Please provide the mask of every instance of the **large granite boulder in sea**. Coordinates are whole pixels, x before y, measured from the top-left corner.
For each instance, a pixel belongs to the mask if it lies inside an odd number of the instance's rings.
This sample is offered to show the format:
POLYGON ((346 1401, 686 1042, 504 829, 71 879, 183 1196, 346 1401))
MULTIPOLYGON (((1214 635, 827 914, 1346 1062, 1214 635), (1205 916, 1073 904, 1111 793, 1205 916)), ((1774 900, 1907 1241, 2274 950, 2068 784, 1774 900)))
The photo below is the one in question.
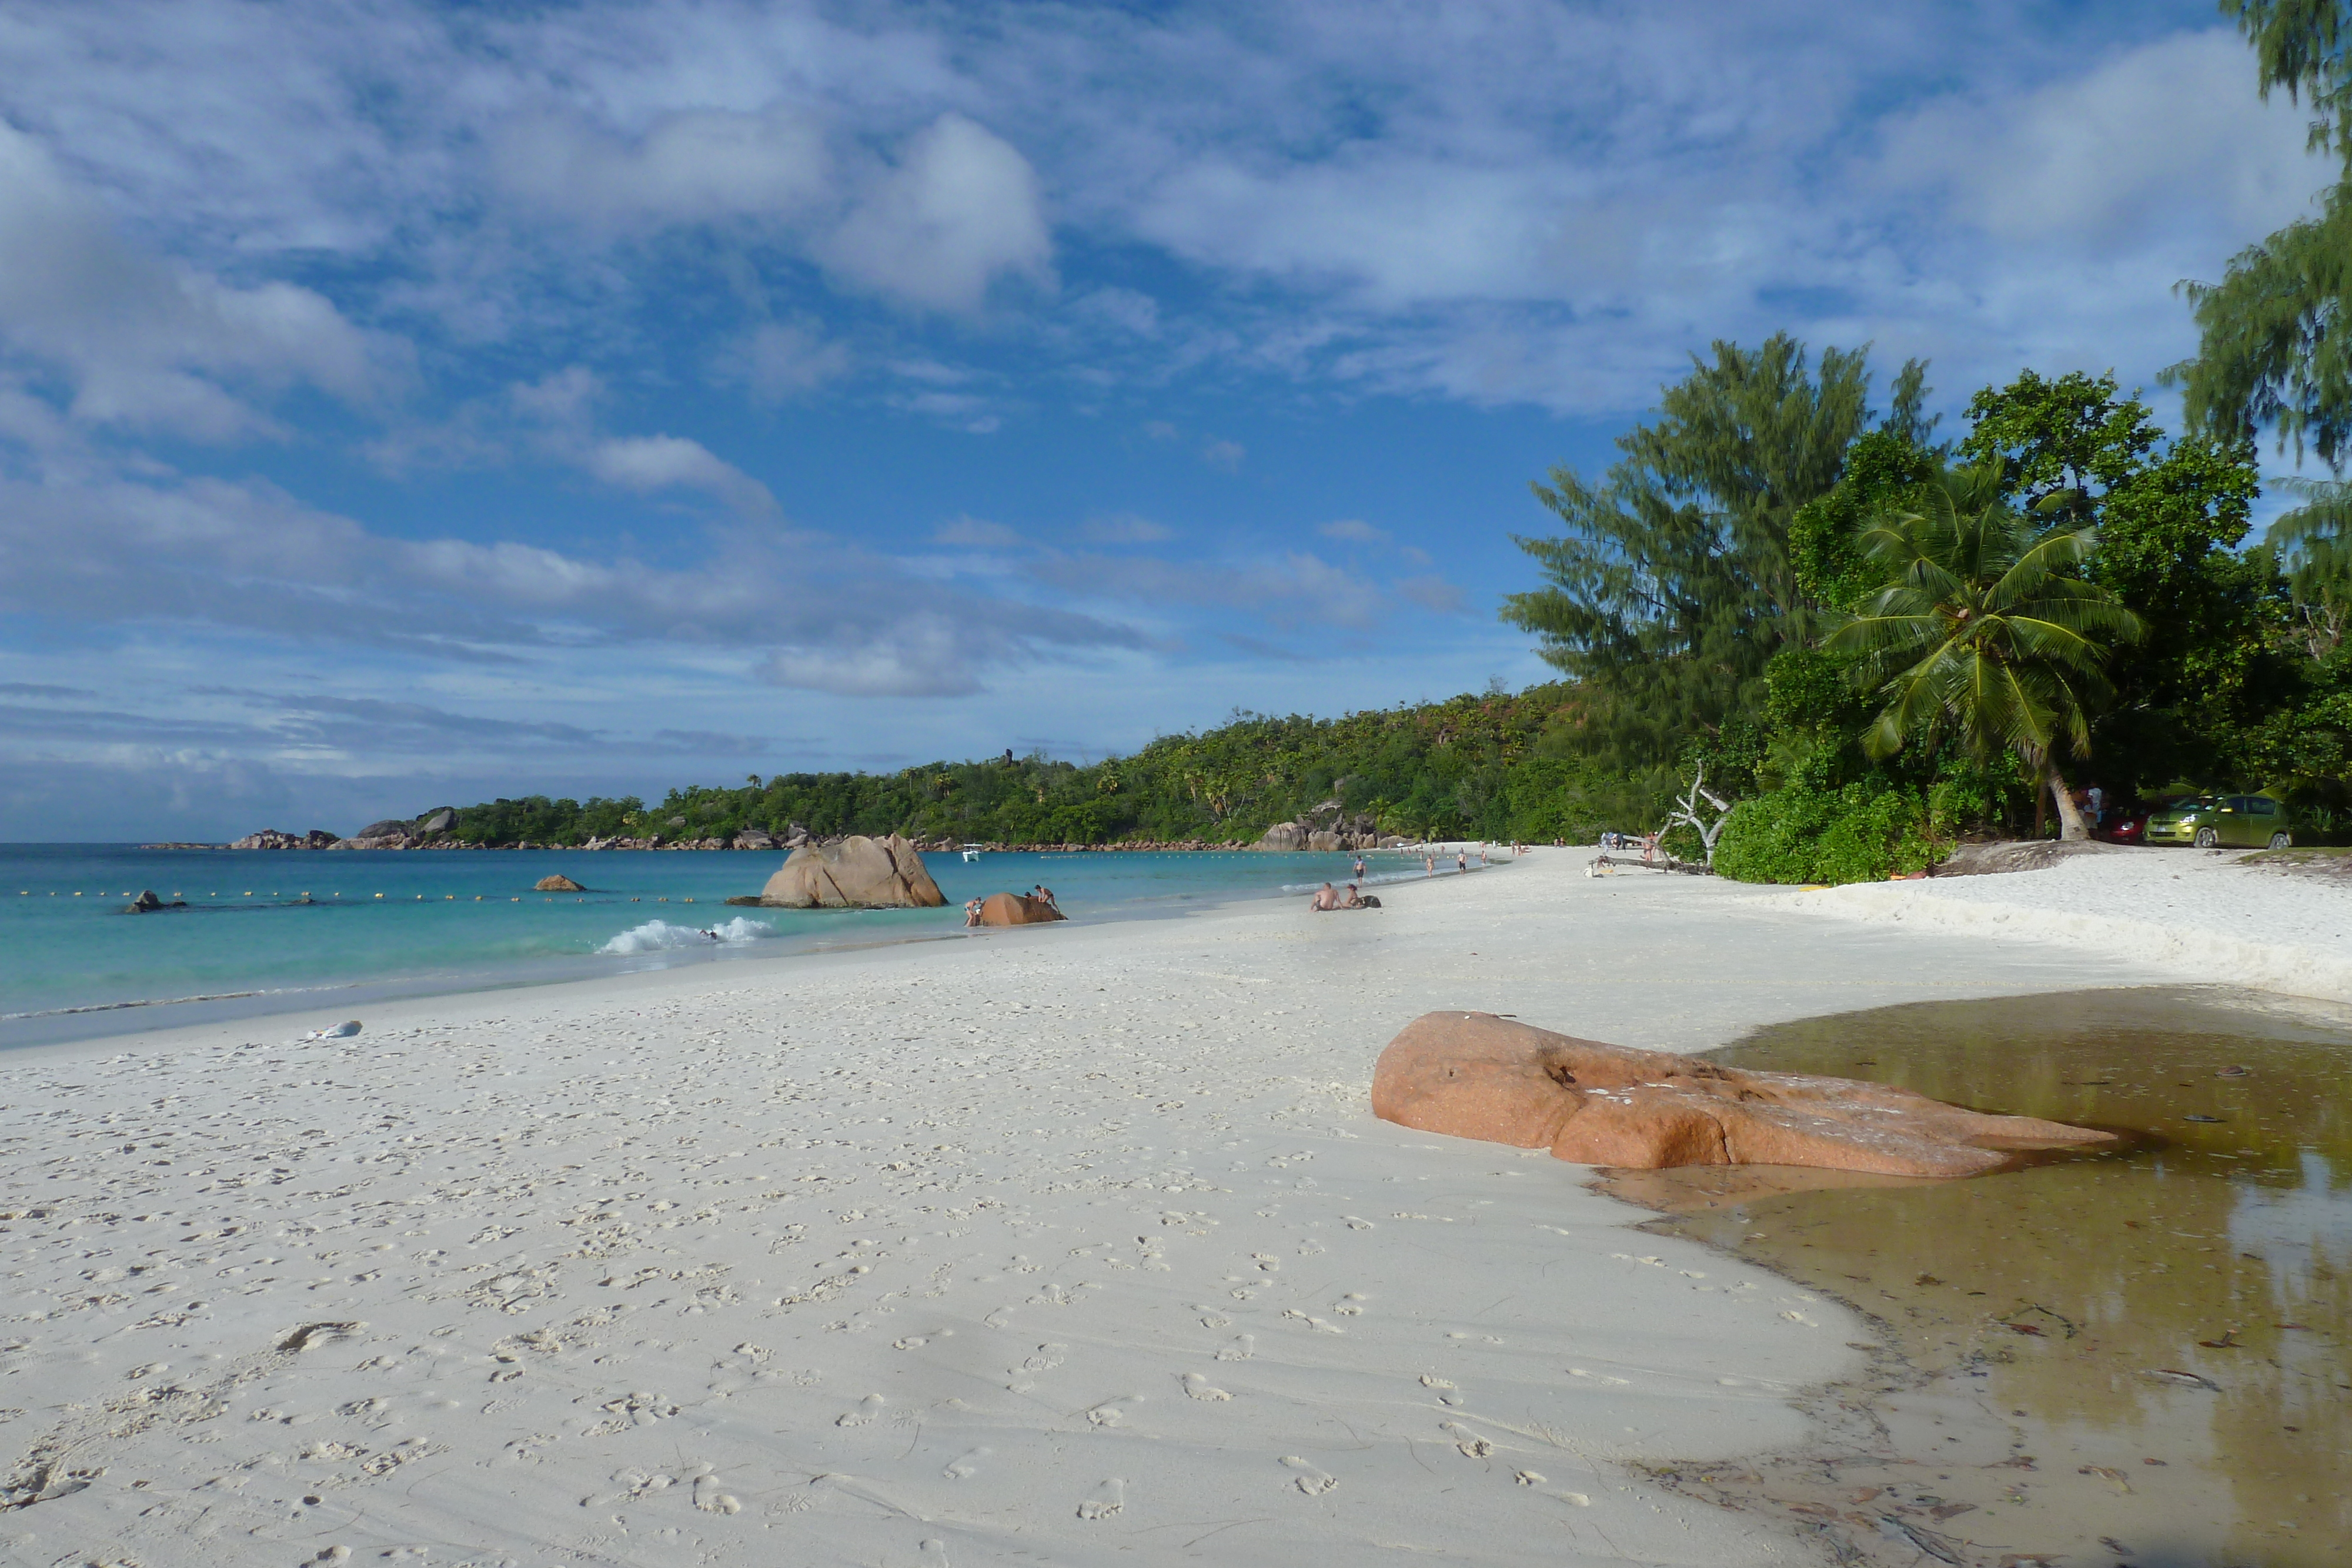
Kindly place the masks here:
POLYGON ((1067 918, 1053 903, 1024 894, 1000 893, 987 896, 976 916, 979 925, 1006 926, 1062 921, 1067 918))
POLYGON ((1409 1024, 1384 1050, 1376 1066, 1371 1094, 1374 1114, 1415 1129, 1549 1151, 1562 1160, 1627 1168, 1744 1165, 1796 1166, 1920 1177, 1966 1176, 1999 1168, 2015 1152, 2105 1145, 2114 1134, 2038 1119, 1974 1113, 1888 1085, 1843 1078, 1743 1071, 1688 1056, 1640 1051, 1568 1037, 1484 1012, 1429 1013, 1409 1024))
POLYGON ((810 908, 938 907, 947 903, 911 842, 895 833, 880 840, 856 834, 836 843, 796 848, 765 886, 759 901, 765 907, 810 908))
POLYGON ((1266 851, 1291 852, 1306 847, 1310 830, 1296 822, 1279 822, 1268 828, 1256 847, 1266 851))
POLYGON ((534 891, 544 893, 564 892, 574 893, 584 891, 583 886, 562 873, 555 873, 543 878, 534 884, 534 891))

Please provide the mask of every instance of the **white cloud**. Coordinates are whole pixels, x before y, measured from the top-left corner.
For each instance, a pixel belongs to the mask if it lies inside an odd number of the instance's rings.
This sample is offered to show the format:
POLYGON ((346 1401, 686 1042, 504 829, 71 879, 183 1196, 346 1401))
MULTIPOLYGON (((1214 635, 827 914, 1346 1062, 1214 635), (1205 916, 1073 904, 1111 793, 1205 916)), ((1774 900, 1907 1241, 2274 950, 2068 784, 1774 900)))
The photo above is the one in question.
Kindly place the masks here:
POLYGON ((595 476, 642 494, 678 488, 705 492, 739 512, 751 517, 776 516, 780 509, 767 486, 719 458, 698 443, 687 438, 660 435, 609 438, 594 444, 585 454, 585 467, 595 476))
POLYGON ((759 114, 707 110, 669 114, 633 141, 570 119, 544 118, 510 121, 497 131, 490 168, 502 190, 544 211, 608 231, 742 219, 771 225, 792 221, 832 197, 834 163, 821 129, 803 113, 773 106, 759 114))
POLYGON ((1370 545, 1387 541, 1391 537, 1389 533, 1360 519, 1346 518, 1330 521, 1319 526, 1318 532, 1327 538, 1349 542, 1370 545))
POLYGON ((1943 214, 2011 244, 2106 253, 2188 232, 2259 235, 2304 214, 2327 171, 2306 152, 2305 113, 2279 98, 2265 106, 2252 90, 2252 66, 2245 43, 2231 28, 2169 37, 2096 63, 2090 69, 2018 93, 1979 89, 1943 96, 1889 124, 1876 172, 1885 193, 1926 186, 1945 197, 1943 214))
POLYGON ((1051 245, 1036 172, 1008 142, 961 114, 949 112, 908 141, 897 163, 870 183, 844 224, 818 246, 818 254, 844 280, 895 299, 936 310, 968 312, 979 308, 993 281, 1007 276, 1023 277, 1041 287, 1052 287, 1051 245))
POLYGON ((398 350, 352 326, 319 293, 281 281, 238 288, 204 272, 168 264, 131 246, 97 200, 68 181, 46 146, 0 120, 0 339, 65 373, 72 385, 69 412, 77 420, 157 430, 205 442, 273 433, 275 423, 240 392, 269 392, 303 382, 351 402, 364 402, 386 390, 392 380, 383 363, 398 350))
POLYGON ((1237 473, 1246 455, 1246 448, 1242 444, 1228 440, 1212 440, 1202 448, 1201 457, 1202 462, 1212 467, 1229 474, 1237 473))
POLYGON ((854 648, 808 647, 780 650, 760 670, 761 677, 776 685, 852 697, 947 697, 970 695, 983 689, 966 641, 943 623, 936 622, 902 627, 891 637, 854 648))
POLYGON ((811 323, 766 322, 756 328, 740 350, 740 373, 757 399, 774 403, 806 393, 845 374, 851 367, 851 353, 845 343, 826 340, 819 328, 811 323))

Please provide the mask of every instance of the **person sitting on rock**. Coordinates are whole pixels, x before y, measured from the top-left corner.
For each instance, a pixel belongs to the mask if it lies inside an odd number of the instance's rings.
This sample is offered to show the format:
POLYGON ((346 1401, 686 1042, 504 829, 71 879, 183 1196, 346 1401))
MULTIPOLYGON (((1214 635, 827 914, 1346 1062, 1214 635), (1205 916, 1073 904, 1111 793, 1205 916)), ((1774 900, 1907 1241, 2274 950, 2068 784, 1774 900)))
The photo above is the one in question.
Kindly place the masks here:
POLYGON ((1030 896, 1037 901, 1052 905, 1055 904, 1055 896, 1052 890, 1040 883, 1034 886, 1030 896))

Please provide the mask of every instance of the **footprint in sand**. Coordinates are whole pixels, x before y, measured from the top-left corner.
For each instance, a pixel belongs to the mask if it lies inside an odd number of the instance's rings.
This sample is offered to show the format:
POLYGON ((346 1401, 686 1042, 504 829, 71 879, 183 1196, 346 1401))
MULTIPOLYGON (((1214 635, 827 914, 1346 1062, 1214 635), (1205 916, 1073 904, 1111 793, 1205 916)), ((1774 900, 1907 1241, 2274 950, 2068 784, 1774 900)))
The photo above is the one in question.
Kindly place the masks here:
POLYGON ((1337 1479, 1302 1457, 1286 1455, 1279 1461, 1284 1467, 1296 1472, 1292 1483, 1302 1493, 1311 1496, 1326 1493, 1335 1489, 1339 1483, 1337 1479))
POLYGON ((1067 1346, 1056 1343, 1039 1345, 1036 1352, 1025 1358, 1016 1371, 1034 1374, 1052 1370, 1063 1364, 1067 1354, 1067 1346))
POLYGON ((696 1508, 707 1512, 732 1515, 740 1511, 741 1504, 737 1498, 721 1490, 717 1476, 706 1473, 696 1477, 693 1483, 692 1500, 696 1508))
POLYGON ((1113 1517, 1122 1511, 1124 1481, 1114 1477, 1102 1481, 1088 1497, 1077 1505, 1076 1515, 1080 1520, 1099 1521, 1113 1517))
POLYGON ((837 1427, 849 1427, 870 1424, 880 1415, 887 1402, 879 1395, 868 1395, 860 1401, 856 1408, 838 1416, 835 1423, 837 1427))
POLYGON ((1124 1414, 1117 1407, 1121 1403, 1140 1401, 1141 1396, 1123 1396, 1108 1400, 1087 1411, 1087 1419, 1095 1426, 1105 1427, 1117 1427, 1125 1425, 1124 1414))
POLYGON ((1214 1306, 1204 1304, 1192 1304, 1190 1309, 1202 1314, 1200 1321, 1203 1327, 1214 1329, 1229 1326, 1233 1320, 1214 1306))
POLYGON ((1235 1362, 1248 1360, 1254 1356, 1254 1335, 1245 1333, 1235 1337, 1232 1343, 1216 1353, 1216 1359, 1228 1362, 1235 1362))
POLYGON ((1456 1422, 1448 1421, 1441 1424, 1441 1429, 1455 1440, 1456 1448, 1466 1457, 1484 1459, 1495 1451, 1495 1445, 1456 1422))
POLYGON ((985 1446, 972 1449, 947 1465, 943 1471, 944 1478, 951 1479, 963 1479, 976 1474, 981 1468, 980 1461, 991 1452, 985 1446))
POLYGON ((1196 1373, 1184 1373, 1181 1380, 1184 1391, 1191 1399, 1205 1402, 1218 1402, 1230 1400, 1232 1396, 1227 1391, 1211 1385, 1204 1377, 1196 1373))
POLYGON ((1279 1271, 1281 1265, 1280 1260, 1272 1254, 1259 1252, 1251 1254, 1252 1260, 1256 1263, 1260 1270, 1269 1273, 1279 1271))

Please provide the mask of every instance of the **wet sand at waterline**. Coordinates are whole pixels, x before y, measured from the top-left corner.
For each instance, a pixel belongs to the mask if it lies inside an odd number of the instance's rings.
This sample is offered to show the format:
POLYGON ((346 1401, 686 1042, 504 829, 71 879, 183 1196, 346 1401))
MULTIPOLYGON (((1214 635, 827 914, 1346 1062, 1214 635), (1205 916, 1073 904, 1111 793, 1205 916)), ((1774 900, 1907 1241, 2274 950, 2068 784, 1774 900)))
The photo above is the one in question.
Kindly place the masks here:
POLYGON ((1688 1490, 1782 1511, 1874 1560, 1912 1563, 1934 1545, 1968 1563, 2288 1564, 2343 1562, 2352 1540, 2352 1009, 2197 989, 2157 988, 1895 1007, 1772 1027, 1716 1054, 1746 1068, 1866 1076, 1967 1104, 2113 1128, 2130 1140, 2116 1154, 2044 1158, 1978 1180, 1944 1184, 1758 1171, 1625 1173, 1606 1188, 1676 1212, 1652 1228, 1705 1241, 1847 1302, 1877 1320, 1895 1356, 1819 1401, 1828 1439, 1761 1465, 1666 1467, 1688 1490))

